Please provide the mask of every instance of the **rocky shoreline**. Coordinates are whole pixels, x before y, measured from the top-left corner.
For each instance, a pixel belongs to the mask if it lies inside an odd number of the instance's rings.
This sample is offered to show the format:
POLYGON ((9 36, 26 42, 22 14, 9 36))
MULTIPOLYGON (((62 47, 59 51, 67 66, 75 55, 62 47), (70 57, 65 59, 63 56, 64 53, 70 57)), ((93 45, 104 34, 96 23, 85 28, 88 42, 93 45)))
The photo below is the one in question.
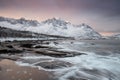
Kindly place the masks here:
POLYGON ((117 41, 95 40, 83 40, 79 41, 75 40, 30 40, 20 41, 14 40, 16 41, 9 41, 1 42, 0 45, 0 80, 102 80, 106 79, 111 80, 119 80, 119 68, 120 64, 119 62, 120 44, 119 46, 120 41, 115 40, 117 41))
POLYGON ((57 42, 49 41, 14 41, 12 42, 2 42, 0 46, 0 51, 1 57, 0 55, 1 60, 3 58, 10 59, 10 58, 14 60, 15 57, 19 57, 18 58, 24 55, 26 54, 24 53, 29 53, 37 55, 43 55, 55 57, 71 57, 84 54, 86 53, 73 52, 69 51, 60 51, 56 48, 48 46, 46 46, 46 44, 49 45, 47 44, 54 43, 55 45, 59 44, 57 42), (11 56, 12 54, 12 58, 11 56))
MULTIPOLYGON (((59 58, 66 57, 70 57, 80 55, 84 53, 77 53, 73 54, 72 52, 58 51, 57 48, 52 47, 48 46, 44 46, 47 44, 47 45, 51 43, 52 42, 56 45, 57 45, 57 42, 50 41, 43 41, 39 40, 41 41, 27 40, 29 41, 11 41, 13 42, 9 41, 1 42, 0 45, 0 73, 1 77, 0 75, 0 80, 53 80, 53 76, 52 78, 50 77, 54 75, 50 72, 49 72, 42 70, 37 70, 38 68, 25 67, 20 66, 15 63, 17 61, 21 61, 25 63, 34 63, 36 60, 34 61, 35 60, 30 61, 32 60, 25 60, 20 57, 23 57, 27 55, 38 56, 36 55, 40 56, 44 56, 59 57, 59 58), (25 78, 24 75, 23 74, 27 75, 25 78), (31 78, 29 74, 31 73, 31 78), (7 78, 4 76, 5 74, 7 77, 7 78), (18 75, 20 72, 20 76, 18 75), (32 73, 35 72, 35 74, 32 73), (24 78, 22 78, 23 76, 24 78), (19 70, 16 70, 17 69, 19 70), (33 72, 30 72, 31 71, 33 72)), ((36 66, 40 66, 47 69, 55 69, 65 67, 71 66, 73 65, 68 62, 61 61, 57 61, 47 62, 47 61, 45 62, 33 64, 36 66)), ((39 61, 46 61, 44 60, 38 60, 39 61)))

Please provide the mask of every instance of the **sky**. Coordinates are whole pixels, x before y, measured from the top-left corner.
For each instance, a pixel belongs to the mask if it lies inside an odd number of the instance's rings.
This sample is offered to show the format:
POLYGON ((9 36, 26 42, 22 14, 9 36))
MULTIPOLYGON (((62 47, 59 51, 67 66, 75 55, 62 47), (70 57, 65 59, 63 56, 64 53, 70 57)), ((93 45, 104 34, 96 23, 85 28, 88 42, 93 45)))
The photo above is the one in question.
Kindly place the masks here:
POLYGON ((85 23, 91 26, 92 28, 101 33, 107 34, 116 33, 120 33, 120 0, 0 0, 0 16, 14 18, 18 18, 25 17, 26 19, 30 19, 34 20, 43 21, 50 18, 57 17, 55 18, 60 18, 64 20, 68 21, 74 24, 78 24, 85 23))

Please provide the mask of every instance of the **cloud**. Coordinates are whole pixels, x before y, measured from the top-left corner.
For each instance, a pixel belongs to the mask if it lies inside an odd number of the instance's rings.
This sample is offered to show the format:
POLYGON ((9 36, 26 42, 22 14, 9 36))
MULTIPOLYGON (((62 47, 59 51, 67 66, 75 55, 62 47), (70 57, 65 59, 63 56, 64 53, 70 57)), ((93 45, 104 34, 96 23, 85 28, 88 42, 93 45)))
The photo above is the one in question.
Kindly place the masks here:
POLYGON ((0 8, 4 8, 8 7, 6 8, 13 6, 15 8, 19 8, 17 9, 21 8, 31 10, 37 10, 41 9, 44 10, 42 9, 47 10, 53 10, 51 11, 56 10, 57 12, 57 8, 59 10, 68 10, 82 12, 80 11, 84 12, 93 13, 98 13, 102 15, 109 16, 113 16, 120 15, 120 9, 119 4, 120 6, 120 0, 68 0, 70 1, 66 0, 0 0, 0 8))
POLYGON ((0 0, 0 8, 4 8, 9 7, 15 4, 15 0, 0 0))
POLYGON ((61 17, 70 21, 74 23, 78 23, 83 22, 87 23, 91 25, 98 31, 103 31, 101 30, 108 31, 115 31, 120 32, 120 23, 119 25, 120 17, 120 0, 0 0, 0 16, 4 15, 5 16, 17 17, 20 16, 26 17, 32 19, 30 18, 38 17, 34 19, 36 19, 40 20, 39 18, 45 19, 53 17, 61 17))

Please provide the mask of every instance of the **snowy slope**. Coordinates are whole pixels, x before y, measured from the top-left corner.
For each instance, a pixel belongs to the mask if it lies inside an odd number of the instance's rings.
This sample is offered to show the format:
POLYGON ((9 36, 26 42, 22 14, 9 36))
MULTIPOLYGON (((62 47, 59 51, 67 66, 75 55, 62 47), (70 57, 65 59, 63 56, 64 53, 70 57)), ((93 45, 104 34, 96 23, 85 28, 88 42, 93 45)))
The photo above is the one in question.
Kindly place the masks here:
POLYGON ((23 18, 19 19, 15 19, 9 18, 0 17, 0 26, 10 28, 17 30, 24 31, 30 31, 40 33, 53 35, 57 35, 69 37, 73 37, 81 39, 97 39, 101 38, 101 35, 95 31, 89 26, 85 24, 78 25, 74 25, 70 23, 63 20, 54 18, 50 19, 47 20, 40 23, 40 22, 33 20, 27 20, 23 18))
POLYGON ((120 39, 120 34, 116 34, 109 37, 111 39, 120 39))
POLYGON ((25 28, 38 26, 41 24, 37 21, 35 20, 27 20, 23 18, 18 19, 8 18, 0 17, 0 25, 1 27, 5 27, 17 30, 21 30, 22 31, 27 29, 25 28))
POLYGON ((119 38, 120 38, 120 34, 116 34, 116 35, 113 36, 119 38))
POLYGON ((96 39, 101 37, 101 35, 95 31, 89 26, 85 24, 78 25, 74 25, 68 22, 63 21, 65 20, 58 19, 52 18, 54 19, 49 19, 43 22, 42 21, 43 26, 49 27, 48 34, 50 32, 52 34, 60 35, 65 36, 69 36, 77 38, 82 38, 82 39, 84 38, 87 39, 85 38, 90 39, 94 39, 92 38, 96 39))

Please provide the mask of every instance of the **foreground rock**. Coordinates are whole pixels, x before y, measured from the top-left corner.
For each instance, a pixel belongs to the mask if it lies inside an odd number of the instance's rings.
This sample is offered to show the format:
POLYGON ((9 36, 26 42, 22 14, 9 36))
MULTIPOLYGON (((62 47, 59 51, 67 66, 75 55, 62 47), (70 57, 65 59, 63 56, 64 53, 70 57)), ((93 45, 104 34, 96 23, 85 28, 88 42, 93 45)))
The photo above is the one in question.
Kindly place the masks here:
POLYGON ((60 61, 49 61, 51 62, 47 61, 45 62, 41 62, 34 65, 36 66, 40 66, 46 69, 57 69, 67 67, 69 67, 73 65, 68 62, 60 61))
POLYGON ((1 49, 0 52, 1 54, 8 53, 12 53, 10 54, 14 53, 12 54, 18 53, 22 53, 24 51, 13 49, 1 49))
POLYGON ((73 57, 79 55, 83 55, 84 54, 85 56, 85 53, 72 52, 59 51, 54 50, 56 51, 52 50, 53 51, 49 50, 40 50, 36 51, 36 53, 43 55, 55 57, 62 57, 60 58, 67 57, 73 57))

